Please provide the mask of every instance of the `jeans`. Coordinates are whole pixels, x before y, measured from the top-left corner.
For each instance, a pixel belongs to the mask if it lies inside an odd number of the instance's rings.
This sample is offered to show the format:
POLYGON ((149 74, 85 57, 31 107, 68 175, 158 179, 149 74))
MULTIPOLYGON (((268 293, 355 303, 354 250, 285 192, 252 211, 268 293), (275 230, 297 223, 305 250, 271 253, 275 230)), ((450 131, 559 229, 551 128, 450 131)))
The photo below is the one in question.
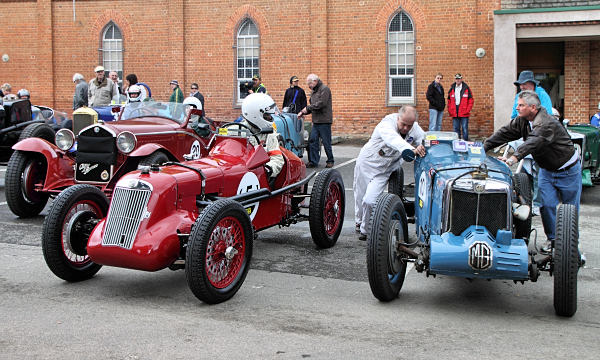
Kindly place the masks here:
POLYGON ((576 164, 569 169, 561 172, 554 171, 550 171, 540 168, 538 176, 539 192, 540 192, 542 205, 540 211, 545 234, 549 240, 555 240, 556 209, 560 201, 564 204, 571 204, 576 205, 578 212, 580 202, 582 182, 581 173, 581 162, 578 160, 576 164))
POLYGON ((468 142, 468 122, 469 118, 467 117, 456 117, 454 118, 453 119, 453 129, 459 136, 459 138, 463 139, 468 142), (461 128, 462 130, 462 137, 461 134, 461 128))
POLYGON ((321 139, 325 152, 327 156, 327 163, 334 163, 334 160, 331 143, 331 124, 317 124, 313 123, 311 131, 309 138, 308 155, 309 159, 309 163, 313 164, 318 165, 320 158, 319 154, 320 146, 319 138, 321 139))
POLYGON ((435 109, 429 109, 429 131, 440 131, 442 126, 442 119, 444 111, 439 111, 435 109))

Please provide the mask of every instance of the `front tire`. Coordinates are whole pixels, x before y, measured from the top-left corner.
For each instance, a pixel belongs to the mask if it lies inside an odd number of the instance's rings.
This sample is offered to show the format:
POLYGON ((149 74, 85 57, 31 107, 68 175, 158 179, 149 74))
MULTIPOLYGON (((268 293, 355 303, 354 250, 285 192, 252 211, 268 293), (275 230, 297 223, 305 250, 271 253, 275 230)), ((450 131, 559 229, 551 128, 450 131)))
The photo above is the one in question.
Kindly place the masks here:
POLYGON ((35 185, 44 183, 46 177, 47 167, 46 160, 42 155, 35 153, 22 152, 17 150, 12 155, 7 165, 7 169, 5 179, 5 191, 7 204, 12 212, 16 215, 23 218, 32 217, 38 215, 45 207, 50 194, 35 190, 35 185))
POLYGON ((556 219, 556 238, 554 244, 553 264, 554 288, 554 303, 555 313, 559 316, 572 317, 577 310, 577 276, 579 265, 578 238, 578 217, 576 205, 566 204, 562 204, 558 207, 556 219))
POLYGON ((252 252, 254 234, 251 222, 246 211, 238 202, 228 199, 223 199, 213 203, 204 209, 194 224, 187 246, 186 257, 186 278, 188 285, 195 296, 202 301, 209 304, 214 304, 224 302, 235 295, 243 283, 249 269, 252 252))
POLYGON ((140 165, 150 166, 154 164, 162 165, 163 164, 169 161, 169 160, 168 156, 164 153, 160 151, 157 151, 149 155, 140 161, 140 165))
POLYGON ((367 262, 369 283, 374 296, 381 301, 388 302, 397 297, 403 285, 407 264, 397 247, 398 243, 405 243, 408 239, 408 222, 402 201, 397 195, 384 193, 378 197, 370 218, 370 231, 367 241, 367 262))
POLYGON ((309 209, 309 225, 313 242, 320 248, 329 248, 335 245, 341 232, 344 218, 345 206, 345 196, 343 179, 338 171, 334 169, 326 169, 317 174, 311 195, 309 209))
POLYGON ((99 189, 93 186, 84 184, 79 184, 70 187, 60 193, 53 203, 43 224, 42 233, 42 246, 44 258, 51 271, 61 279, 71 282, 86 280, 94 276, 102 266, 92 262, 87 253, 87 242, 91 232, 99 220, 107 216, 109 203, 104 193, 99 189))

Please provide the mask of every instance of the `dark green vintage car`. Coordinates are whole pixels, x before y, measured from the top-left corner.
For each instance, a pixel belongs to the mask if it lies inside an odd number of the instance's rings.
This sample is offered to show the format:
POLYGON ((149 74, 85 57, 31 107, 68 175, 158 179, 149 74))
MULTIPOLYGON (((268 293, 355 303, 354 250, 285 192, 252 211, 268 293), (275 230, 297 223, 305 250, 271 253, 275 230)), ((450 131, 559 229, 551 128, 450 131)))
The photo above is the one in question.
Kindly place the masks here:
POLYGON ((568 125, 567 128, 576 147, 579 147, 582 161, 582 186, 593 186, 593 184, 600 184, 600 165, 599 161, 600 153, 600 128, 587 124, 577 124, 573 125, 568 125))

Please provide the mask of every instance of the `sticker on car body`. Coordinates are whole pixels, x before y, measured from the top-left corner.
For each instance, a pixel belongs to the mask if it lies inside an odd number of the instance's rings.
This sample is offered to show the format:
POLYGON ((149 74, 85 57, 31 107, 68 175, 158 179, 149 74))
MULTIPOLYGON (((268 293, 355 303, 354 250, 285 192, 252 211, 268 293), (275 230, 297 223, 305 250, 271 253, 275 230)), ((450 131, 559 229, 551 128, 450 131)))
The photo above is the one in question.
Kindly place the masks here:
POLYGON ((195 140, 191 146, 190 151, 190 155, 191 155, 193 160, 201 158, 200 157, 201 152, 200 149, 200 144, 198 140, 195 140))
MULTIPOLYGON (((260 190, 259 178, 252 172, 248 172, 241 178, 239 186, 238 184, 237 194, 248 193, 252 191, 260 190)), ((259 207, 259 202, 255 202, 246 207, 246 210, 251 220, 255 217, 259 207)))
POLYGON ((419 186, 418 193, 419 201, 418 203, 421 209, 426 202, 427 196, 427 179, 426 172, 422 172, 419 179, 419 186))

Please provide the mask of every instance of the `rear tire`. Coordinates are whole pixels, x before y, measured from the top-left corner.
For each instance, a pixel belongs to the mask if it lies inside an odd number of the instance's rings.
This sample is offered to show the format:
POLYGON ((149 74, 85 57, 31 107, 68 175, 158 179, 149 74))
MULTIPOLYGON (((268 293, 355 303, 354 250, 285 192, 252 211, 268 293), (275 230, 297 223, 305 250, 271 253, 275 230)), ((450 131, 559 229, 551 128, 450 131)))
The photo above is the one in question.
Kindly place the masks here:
POLYGON ((388 193, 395 194, 402 199, 404 190, 404 175, 403 170, 404 169, 400 168, 393 172, 390 176, 388 184, 388 193))
POLYGON ((169 160, 168 156, 164 153, 160 151, 155 151, 155 152, 142 159, 139 163, 141 165, 146 166, 150 166, 154 164, 162 165, 163 164, 169 161, 169 160))
POLYGON ((7 169, 5 179, 5 192, 7 204, 12 212, 19 217, 26 218, 38 215, 45 208, 50 194, 35 190, 35 184, 44 184, 47 170, 46 158, 38 153, 23 152, 17 150, 12 155, 7 165, 7 169))
POLYGON ((106 217, 108 211, 109 203, 104 193, 99 189, 93 186, 85 184, 79 184, 70 187, 60 193, 54 201, 43 224, 42 233, 42 247, 44 258, 49 268, 57 277, 70 282, 86 280, 94 276, 102 266, 92 262, 87 253, 87 243, 90 234, 98 220, 106 217))
POLYGON ((29 125, 22 131, 20 135, 19 140, 20 141, 27 138, 35 137, 43 139, 51 143, 54 143, 55 136, 55 132, 52 127, 44 123, 34 123, 29 125))
POLYGON ((555 311, 558 316, 572 317, 577 310, 577 275, 579 267, 578 236, 578 217, 576 205, 566 204, 562 204, 558 207, 556 219, 556 238, 554 242, 553 266, 554 286, 554 305, 555 311))
POLYGON ((313 187, 310 200, 309 213, 309 225, 313 242, 320 248, 329 248, 335 245, 341 232, 343 224, 345 208, 345 197, 343 180, 339 171, 332 169, 325 169, 317 174, 313 187))
POLYGON ((405 243, 408 238, 408 222, 402 201, 397 195, 384 193, 378 197, 370 217, 370 231, 367 241, 367 263, 369 283, 374 296, 381 301, 388 302, 397 297, 403 285, 407 265, 402 256, 397 250, 397 242, 405 243))
POLYGON ((533 197, 532 188, 532 181, 529 175, 525 173, 517 173, 513 175, 513 182, 516 193, 524 198, 526 204, 522 204, 530 207, 530 212, 528 218, 525 220, 519 220, 513 217, 513 221, 515 236, 515 238, 528 239, 531 230, 532 218, 532 201, 533 197))
POLYGON ((252 252, 254 234, 251 221, 245 209, 236 201, 229 199, 224 199, 215 202, 206 207, 195 222, 188 242, 186 254, 186 278, 188 285, 195 296, 202 301, 209 304, 216 304, 226 301, 235 295, 243 283, 249 269, 252 252))

